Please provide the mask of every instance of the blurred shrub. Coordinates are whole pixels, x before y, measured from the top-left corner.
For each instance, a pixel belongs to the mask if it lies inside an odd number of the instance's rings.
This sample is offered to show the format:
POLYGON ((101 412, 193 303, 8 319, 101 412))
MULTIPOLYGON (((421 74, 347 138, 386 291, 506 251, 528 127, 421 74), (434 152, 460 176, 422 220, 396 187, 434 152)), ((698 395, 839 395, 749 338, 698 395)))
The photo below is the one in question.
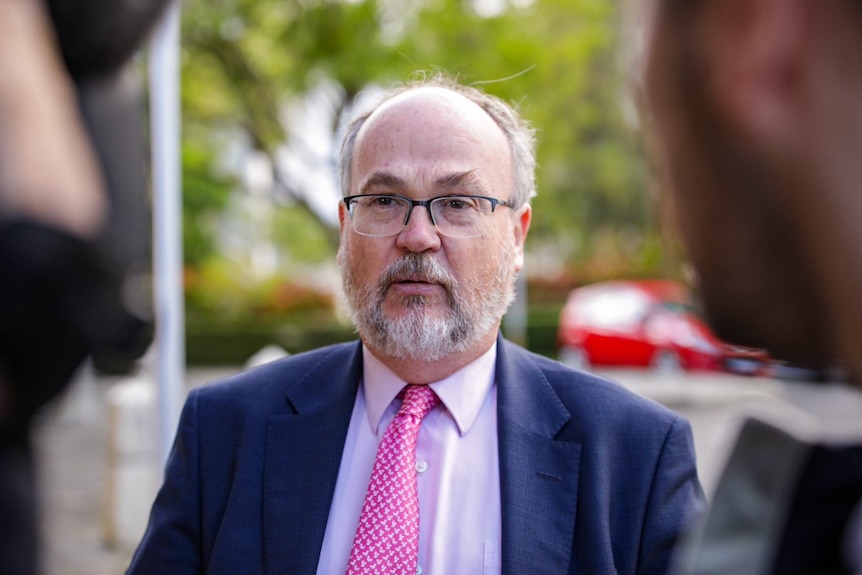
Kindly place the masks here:
POLYGON ((267 344, 275 344, 293 353, 352 338, 353 329, 337 319, 333 295, 301 284, 287 277, 269 278, 265 280, 255 280, 234 264, 221 259, 199 267, 187 269, 185 274, 186 306, 186 342, 187 362, 192 365, 239 365, 267 344))
POLYGON ((528 308, 527 329, 527 347, 533 352, 553 358, 557 357, 557 331, 559 319, 559 313, 563 305, 551 304, 542 305, 533 305, 528 308))
POLYGON ((271 344, 278 345, 290 353, 297 353, 331 344, 353 340, 355 336, 353 328, 337 322, 325 324, 313 323, 244 322, 238 321, 230 323, 213 323, 209 317, 187 317, 186 342, 186 356, 188 365, 242 365, 253 355, 264 347, 271 344))

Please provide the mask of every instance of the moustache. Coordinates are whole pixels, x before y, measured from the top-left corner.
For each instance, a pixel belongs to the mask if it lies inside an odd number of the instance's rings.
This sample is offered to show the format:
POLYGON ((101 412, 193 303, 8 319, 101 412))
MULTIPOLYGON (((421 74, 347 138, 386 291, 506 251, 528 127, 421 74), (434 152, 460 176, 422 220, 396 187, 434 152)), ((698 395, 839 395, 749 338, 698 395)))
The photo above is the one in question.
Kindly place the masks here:
POLYGON ((385 269, 378 283, 381 293, 385 293, 392 284, 407 281, 440 284, 447 292, 451 292, 455 282, 454 278, 437 262, 430 255, 414 254, 408 254, 385 269))

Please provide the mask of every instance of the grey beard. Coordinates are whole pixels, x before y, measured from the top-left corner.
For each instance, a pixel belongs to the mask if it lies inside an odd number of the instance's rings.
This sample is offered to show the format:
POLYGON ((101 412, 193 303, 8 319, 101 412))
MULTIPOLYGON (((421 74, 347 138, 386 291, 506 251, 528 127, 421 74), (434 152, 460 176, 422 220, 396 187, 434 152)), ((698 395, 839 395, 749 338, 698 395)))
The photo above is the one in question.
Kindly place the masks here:
MULTIPOLYGON (((388 268, 375 286, 355 286, 349 266, 345 267, 343 282, 351 317, 361 337, 383 354, 402 360, 437 361, 466 350, 493 329, 514 299, 514 285, 515 273, 510 266, 500 266, 490 280, 490 285, 459 284, 429 255, 409 253, 388 268), (425 297, 415 296, 405 300, 410 312, 397 319, 388 318, 383 311, 383 302, 389 285, 398 278, 407 275, 419 276, 431 282, 441 284, 446 290, 450 311, 445 318, 431 318, 423 310, 428 303, 425 297)), ((505 253, 503 261, 510 262, 511 258, 505 253)))

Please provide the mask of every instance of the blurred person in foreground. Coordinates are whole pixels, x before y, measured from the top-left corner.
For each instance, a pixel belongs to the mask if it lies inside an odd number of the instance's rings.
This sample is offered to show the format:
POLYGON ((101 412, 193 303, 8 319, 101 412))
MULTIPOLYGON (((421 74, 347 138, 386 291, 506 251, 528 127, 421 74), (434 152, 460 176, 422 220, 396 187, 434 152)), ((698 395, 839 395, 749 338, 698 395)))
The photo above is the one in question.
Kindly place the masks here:
MULTIPOLYGON (((767 349, 776 357, 818 370, 843 365, 857 382, 862 372, 862 159, 862 3, 850 0, 658 0, 646 73, 647 109, 678 229, 695 269, 706 313, 717 334, 725 340, 767 349)), ((788 423, 751 419, 745 423, 716 490, 710 515, 692 546, 683 553, 684 573, 862 573, 862 525, 858 511, 862 490, 862 443, 861 438, 833 440, 804 429, 806 418, 801 415, 788 423)))
POLYGON ((533 131, 508 104, 477 90, 437 76, 395 90, 348 127, 341 151, 340 262, 347 298, 360 340, 289 357, 194 390, 186 402, 163 486, 153 506, 150 523, 128 571, 133 574, 380 573, 431 574, 508 573, 664 573, 681 525, 704 507, 689 425, 681 417, 610 382, 528 352, 500 337, 500 322, 513 297, 531 217, 535 164, 533 131), (388 460, 390 434, 418 396, 426 408, 416 442, 388 460), (387 496, 387 486, 398 478, 406 483, 387 496), (401 471, 385 471, 391 459, 401 471))
MULTIPOLYGON (((38 571, 37 510, 31 446, 31 425, 38 410, 61 392, 88 355, 111 361, 127 361, 142 352, 149 330, 145 322, 127 307, 121 296, 125 273, 133 262, 116 258, 124 253, 104 248, 113 219, 130 204, 127 199, 111 193, 133 193, 142 188, 145 157, 135 157, 134 132, 128 119, 117 126, 106 125, 114 108, 125 108, 125 95, 114 92, 113 79, 157 16, 161 2, 137 3, 134 7, 112 2, 108 17, 99 1, 53 4, 36 1, 0 0, 0 518, 0 574, 28 575, 38 571), (106 154, 118 130, 127 141, 106 154), (112 185, 141 181, 116 191, 112 185), (130 161, 135 171, 124 173, 130 161)), ((128 246, 148 240, 144 235, 117 243, 128 246)), ((145 204, 144 190, 131 204, 145 204)), ((135 226, 127 225, 128 236, 134 236, 135 226)))

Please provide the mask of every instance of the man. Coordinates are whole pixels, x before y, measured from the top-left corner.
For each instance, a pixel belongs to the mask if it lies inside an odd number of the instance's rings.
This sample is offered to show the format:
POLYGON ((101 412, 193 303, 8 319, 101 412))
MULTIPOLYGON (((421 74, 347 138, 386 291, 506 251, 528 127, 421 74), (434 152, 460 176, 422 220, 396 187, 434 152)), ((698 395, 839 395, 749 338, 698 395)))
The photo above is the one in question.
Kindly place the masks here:
MULTIPOLYGON (((679 230, 695 268, 706 311, 718 335, 728 340, 768 349, 777 357, 820 370, 841 364, 857 382, 862 370, 862 316, 859 306, 862 289, 862 194, 859 190, 862 165, 858 157, 862 142, 862 3, 845 0, 774 0, 758 2, 743 0, 659 0, 647 70, 647 93, 657 152, 662 159, 679 230)), ((790 427, 756 420, 747 421, 718 489, 703 540, 686 567, 696 573, 859 573, 862 567, 857 506, 862 493, 862 442, 800 436, 801 418, 798 414, 790 427)))
MULTIPOLYGON (((162 489, 128 573, 459 573, 663 573, 682 524, 703 507, 688 422, 614 384, 532 354, 499 337, 501 318, 512 300, 516 274, 521 270, 534 190, 533 131, 503 101, 437 77, 396 91, 349 126, 341 152, 340 261, 348 303, 361 340, 293 356, 193 391, 186 404, 162 489), (375 453, 383 453, 406 383, 405 405, 416 388, 433 389, 432 408, 422 423, 404 491, 418 491, 418 523, 418 539, 399 552, 410 558, 400 567, 361 568, 379 558, 368 552, 365 528, 390 528, 391 515, 365 516, 379 501, 365 495, 379 488, 375 453)), ((397 545, 404 537, 385 532, 373 545, 397 545)))

